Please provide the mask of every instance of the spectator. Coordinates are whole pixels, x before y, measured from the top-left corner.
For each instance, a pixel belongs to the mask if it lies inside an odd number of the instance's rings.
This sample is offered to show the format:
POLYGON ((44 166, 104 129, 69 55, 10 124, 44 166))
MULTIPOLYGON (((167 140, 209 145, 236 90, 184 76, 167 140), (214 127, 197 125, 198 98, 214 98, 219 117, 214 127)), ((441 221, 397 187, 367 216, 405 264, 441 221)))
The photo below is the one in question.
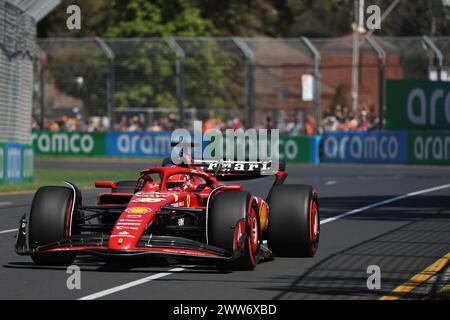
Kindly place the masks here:
POLYGON ((243 127, 240 120, 238 119, 240 118, 235 117, 232 121, 231 126, 234 131, 238 130, 239 129, 243 129, 243 127))
POLYGON ((134 116, 131 121, 131 125, 128 127, 126 131, 129 132, 136 132, 141 131, 140 122, 139 117, 135 116, 134 116))
POLYGON ((316 122, 313 116, 309 114, 307 116, 305 127, 306 134, 307 136, 311 136, 315 134, 316 128, 316 122))
POLYGON ((303 129, 303 128, 302 124, 298 121, 298 119, 294 114, 286 124, 284 128, 283 132, 288 134, 291 136, 296 136, 300 134, 303 129))
POLYGON ((270 132, 273 128, 274 130, 274 125, 273 120, 271 116, 267 116, 266 119, 266 124, 265 129, 266 129, 270 132))
POLYGON ((163 131, 163 128, 162 128, 157 120, 153 120, 153 122, 151 126, 147 128, 147 131, 150 132, 159 132, 163 131))

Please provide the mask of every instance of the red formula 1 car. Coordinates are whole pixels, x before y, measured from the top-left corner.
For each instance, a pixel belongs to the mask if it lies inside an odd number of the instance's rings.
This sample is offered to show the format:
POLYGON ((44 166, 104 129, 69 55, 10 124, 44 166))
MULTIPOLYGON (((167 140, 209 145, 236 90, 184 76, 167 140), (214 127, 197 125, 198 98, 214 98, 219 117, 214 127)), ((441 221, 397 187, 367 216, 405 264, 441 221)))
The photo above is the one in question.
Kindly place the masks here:
POLYGON ((316 253, 319 240, 319 210, 317 194, 313 187, 302 185, 282 185, 287 175, 282 167, 274 173, 275 179, 266 200, 244 191, 242 185, 225 185, 218 181, 242 180, 262 177, 261 169, 268 164, 263 162, 199 161, 186 167, 170 165, 145 169, 141 172, 137 181, 97 181, 96 188, 110 188, 110 192, 98 194, 98 204, 94 206, 83 206, 80 189, 72 183, 66 182, 69 187, 53 186, 41 187, 35 194, 28 220, 25 214, 21 219, 15 250, 20 255, 31 255, 32 260, 38 265, 70 265, 76 256, 95 255, 106 257, 132 257, 141 256, 173 258, 178 261, 212 264, 232 269, 254 269, 258 262, 269 256, 310 257, 316 253))

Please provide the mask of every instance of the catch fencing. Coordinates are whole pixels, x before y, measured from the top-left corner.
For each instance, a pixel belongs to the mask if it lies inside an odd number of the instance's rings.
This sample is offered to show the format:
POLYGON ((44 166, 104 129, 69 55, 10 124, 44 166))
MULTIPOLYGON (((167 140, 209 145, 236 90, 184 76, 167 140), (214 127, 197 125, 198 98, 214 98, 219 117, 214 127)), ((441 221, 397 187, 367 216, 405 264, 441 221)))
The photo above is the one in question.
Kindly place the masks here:
MULTIPOLYGON (((39 88, 39 99, 34 100, 34 113, 37 124, 45 127, 45 118, 58 121, 62 116, 75 117, 79 128, 88 126, 86 120, 95 118, 97 122, 95 129, 123 130, 137 119, 143 130, 157 123, 166 130, 191 125, 193 120, 216 119, 220 126, 230 126, 237 119, 247 127, 259 127, 267 125, 267 118, 271 117, 273 126, 283 127, 285 123, 296 120, 300 125, 299 134, 303 133, 307 116, 314 116, 316 123, 320 123, 321 117, 334 114, 338 105, 355 115, 359 110, 352 110, 352 35, 338 38, 309 39, 305 38, 184 38, 179 37, 120 39, 82 38, 72 39, 62 38, 39 39, 40 57, 37 69, 41 71, 34 87, 39 88), (312 76, 308 86, 301 82, 305 75, 312 76)), ((450 38, 406 37, 366 37, 361 36, 358 75, 358 106, 366 109, 372 117, 385 117, 385 81, 391 79, 423 79, 449 80, 450 38)))

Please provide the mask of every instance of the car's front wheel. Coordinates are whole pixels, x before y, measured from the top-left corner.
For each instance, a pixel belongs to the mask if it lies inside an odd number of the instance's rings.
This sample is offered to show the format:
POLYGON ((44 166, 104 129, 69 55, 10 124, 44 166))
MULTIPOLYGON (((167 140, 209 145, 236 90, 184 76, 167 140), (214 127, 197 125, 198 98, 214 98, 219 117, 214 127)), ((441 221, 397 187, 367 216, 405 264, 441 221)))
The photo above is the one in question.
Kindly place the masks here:
MULTIPOLYGON (((36 193, 33 200, 30 214, 29 233, 29 245, 32 250, 40 246, 50 244, 66 239, 71 235, 71 228, 73 209, 73 192, 70 188, 55 186, 49 186, 45 187, 41 187, 36 193)), ((36 264, 43 265, 71 265, 74 259, 74 255, 67 253, 34 253, 30 256, 36 264)))
POLYGON ((242 191, 226 191, 219 194, 213 198, 208 217, 208 244, 225 249, 232 254, 240 250, 239 258, 235 261, 229 264, 223 264, 219 266, 226 269, 236 269, 253 270, 256 266, 256 254, 259 249, 260 239, 259 221, 258 214, 249 193, 242 191))

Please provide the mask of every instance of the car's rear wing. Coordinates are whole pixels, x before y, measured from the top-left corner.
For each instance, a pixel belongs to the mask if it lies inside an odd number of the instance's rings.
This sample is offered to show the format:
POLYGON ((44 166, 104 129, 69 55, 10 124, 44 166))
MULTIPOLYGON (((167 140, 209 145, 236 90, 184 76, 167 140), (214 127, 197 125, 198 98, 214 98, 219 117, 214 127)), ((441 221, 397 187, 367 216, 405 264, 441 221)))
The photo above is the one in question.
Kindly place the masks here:
POLYGON ((282 160, 276 165, 271 161, 243 161, 221 160, 200 160, 194 159, 190 165, 194 167, 201 167, 203 171, 214 174, 218 180, 243 180, 275 175, 279 172, 285 170, 285 164, 282 160))

